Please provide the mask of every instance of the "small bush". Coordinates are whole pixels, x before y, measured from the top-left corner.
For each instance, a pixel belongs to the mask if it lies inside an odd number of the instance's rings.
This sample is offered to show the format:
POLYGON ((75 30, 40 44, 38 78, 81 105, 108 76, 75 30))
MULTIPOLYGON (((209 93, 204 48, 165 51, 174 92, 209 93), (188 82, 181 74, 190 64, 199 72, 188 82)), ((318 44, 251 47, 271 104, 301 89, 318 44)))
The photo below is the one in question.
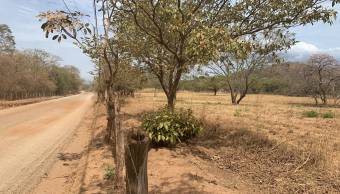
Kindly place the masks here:
POLYGON ((319 113, 313 110, 311 111, 304 111, 303 114, 305 117, 312 118, 318 117, 319 113))
POLYGON ((322 114, 322 118, 335 118, 335 114, 332 112, 326 112, 322 114))
POLYGON ((115 174, 115 170, 114 167, 113 167, 109 165, 107 165, 104 169, 104 179, 108 180, 112 180, 113 179, 115 174))
POLYGON ((202 126, 201 122, 196 119, 193 115, 192 110, 188 109, 188 110, 179 109, 181 110, 175 110, 172 112, 165 107, 158 110, 159 111, 148 113, 143 116, 143 120, 142 125, 148 134, 153 143, 157 145, 168 145, 175 144, 179 142, 184 141, 195 136, 202 130, 202 126))
POLYGON ((236 109, 234 113, 235 118, 236 117, 240 117, 241 115, 241 110, 240 109, 236 109))

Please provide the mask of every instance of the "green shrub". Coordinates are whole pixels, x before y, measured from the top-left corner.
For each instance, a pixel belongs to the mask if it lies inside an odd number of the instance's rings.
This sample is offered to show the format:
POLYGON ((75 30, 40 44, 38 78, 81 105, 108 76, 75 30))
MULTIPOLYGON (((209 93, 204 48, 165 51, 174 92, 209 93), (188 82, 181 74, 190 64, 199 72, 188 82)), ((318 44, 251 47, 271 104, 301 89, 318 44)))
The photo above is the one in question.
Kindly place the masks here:
POLYGON ((113 166, 107 165, 104 169, 104 179, 111 180, 113 179, 115 174, 115 170, 113 166))
POLYGON ((332 112, 326 112, 322 114, 322 118, 335 118, 335 114, 332 112))
POLYGON ((148 134, 153 143, 157 145, 168 145, 175 144, 178 142, 184 141, 195 136, 202 130, 202 126, 201 122, 196 119, 193 115, 192 110, 188 109, 188 110, 179 109, 172 112, 166 108, 162 108, 157 111, 149 113, 143 115, 143 120, 142 125, 148 134))
POLYGON ((313 118, 318 117, 319 113, 313 110, 309 111, 304 111, 303 114, 305 117, 313 118))
POLYGON ((240 109, 236 109, 234 113, 235 118, 236 117, 240 117, 241 115, 241 110, 240 109))

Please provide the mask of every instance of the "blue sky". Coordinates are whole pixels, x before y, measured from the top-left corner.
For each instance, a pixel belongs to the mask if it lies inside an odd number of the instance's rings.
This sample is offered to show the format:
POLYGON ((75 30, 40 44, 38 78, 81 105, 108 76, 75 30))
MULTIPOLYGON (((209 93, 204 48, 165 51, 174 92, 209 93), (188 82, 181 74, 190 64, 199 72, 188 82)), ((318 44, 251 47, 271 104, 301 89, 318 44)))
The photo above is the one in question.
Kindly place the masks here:
MULTIPOLYGON (((36 17, 41 11, 44 11, 58 9, 65 9, 65 7, 62 0, 1 0, 0 13, 0 24, 8 24, 12 30, 15 37, 17 49, 23 50, 24 49, 34 48, 43 49, 55 55, 60 56, 63 60, 60 64, 67 65, 71 65, 76 66, 80 70, 82 78, 89 80, 93 77, 87 73, 94 69, 94 66, 90 59, 81 52, 77 47, 73 45, 71 41, 64 41, 60 44, 56 41, 52 41, 51 38, 46 39, 40 27, 41 24, 36 17)), ((64 0, 71 9, 84 11, 88 12, 91 11, 91 1, 87 0, 64 0)))
MULTIPOLYGON (((41 11, 60 9, 64 9, 65 7, 62 0, 1 0, 0 15, 0 23, 9 25, 15 36, 18 50, 33 48, 43 49, 51 53, 59 56, 63 59, 62 64, 68 64, 73 65, 79 68, 81 72, 81 76, 85 79, 90 80, 91 78, 88 72, 92 71, 94 66, 88 57, 86 56, 76 47, 69 41, 64 42, 60 44, 44 37, 44 34, 40 28, 41 24, 36 17, 41 11)), ((298 61, 303 61, 307 59, 310 54, 321 52, 327 53, 335 57, 340 60, 340 18, 331 26, 320 23, 313 25, 304 26, 293 29, 296 34, 297 40, 301 41, 291 49, 287 54, 287 60, 298 61)), ((70 9, 77 10, 88 13, 92 11, 91 0, 65 0, 70 9)), ((340 6, 337 5, 336 9, 340 12, 340 6)))
POLYGON ((335 8, 338 12, 338 19, 334 21, 334 24, 332 25, 321 23, 322 22, 312 25, 303 26, 293 29, 293 32, 296 33, 296 39, 300 42, 291 49, 288 54, 290 60, 294 60, 303 61, 307 59, 310 54, 316 53, 320 52, 329 54, 340 60, 340 5, 336 5, 335 8))

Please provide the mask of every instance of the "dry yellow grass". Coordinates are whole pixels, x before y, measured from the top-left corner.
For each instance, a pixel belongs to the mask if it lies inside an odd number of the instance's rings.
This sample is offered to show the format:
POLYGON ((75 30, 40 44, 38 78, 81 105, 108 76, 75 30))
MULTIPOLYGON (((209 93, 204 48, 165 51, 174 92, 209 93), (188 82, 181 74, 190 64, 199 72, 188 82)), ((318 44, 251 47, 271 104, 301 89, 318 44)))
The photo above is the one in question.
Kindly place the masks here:
MULTIPOLYGON (((236 167, 245 170, 244 175, 249 174, 255 185, 265 183, 270 186, 261 189, 272 189, 284 192, 323 192, 328 190, 340 192, 339 184, 340 172, 340 108, 330 107, 314 107, 312 98, 305 97, 293 97, 270 95, 248 95, 239 106, 231 105, 229 95, 219 93, 216 97, 211 93, 199 93, 180 91, 177 96, 176 108, 191 108, 197 117, 201 118, 216 128, 224 129, 217 134, 222 137, 218 149, 212 149, 216 154, 221 153, 221 157, 224 155, 229 157, 241 153, 234 150, 229 156, 230 147, 226 142, 241 146, 247 150, 250 146, 252 150, 244 153, 256 160, 266 157, 275 163, 262 162, 254 165, 262 166, 255 170, 251 164, 236 167), (325 119, 321 117, 313 118, 307 118, 303 116, 303 112, 312 110, 322 113, 331 111, 335 114, 335 118, 325 119), (258 179, 256 174, 266 173, 265 168, 278 168, 274 170, 269 170, 274 181, 258 179), (295 182, 298 183, 290 189, 285 188, 295 182), (328 174, 323 177, 316 177, 321 174, 328 174), (275 164, 276 160, 278 166, 269 167, 275 164), (258 152, 253 157, 253 152, 258 152), (287 162, 281 160, 293 160, 287 162), (318 179, 324 179, 321 183, 318 179), (287 173, 282 171, 287 169, 287 173), (247 143, 243 141, 252 141, 247 143), (283 156, 287 155, 288 159, 283 156)), ((129 99, 123 111, 130 114, 135 115, 147 111, 156 110, 167 102, 162 90, 146 89, 136 93, 136 97, 129 99)), ((250 159, 244 158, 239 161, 251 163, 250 159)), ((209 134, 217 132, 207 128, 209 134)), ((214 141, 216 147, 218 141, 214 141)), ((213 148, 211 145, 208 149, 213 148)))

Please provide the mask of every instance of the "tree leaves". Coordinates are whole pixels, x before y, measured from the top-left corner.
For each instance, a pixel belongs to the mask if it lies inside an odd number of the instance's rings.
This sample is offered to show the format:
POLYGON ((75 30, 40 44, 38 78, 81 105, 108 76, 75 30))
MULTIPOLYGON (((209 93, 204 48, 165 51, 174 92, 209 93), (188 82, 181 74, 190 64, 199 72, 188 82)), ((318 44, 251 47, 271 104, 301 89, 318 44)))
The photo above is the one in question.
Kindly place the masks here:
POLYGON ((174 112, 170 112, 168 108, 165 107, 160 109, 155 112, 149 113, 143 116, 143 121, 142 125, 147 132, 151 140, 157 144, 160 143, 171 144, 175 144, 179 142, 184 141, 193 137, 203 130, 201 124, 193 115, 192 111, 188 109, 189 110, 175 110, 174 112))
POLYGON ((0 54, 5 53, 13 53, 15 50, 15 42, 14 37, 11 30, 8 25, 4 24, 0 24, 0 54))
POLYGON ((54 11, 48 11, 39 14, 38 17, 40 21, 44 21, 41 27, 46 33, 45 37, 48 38, 48 34, 51 33, 56 33, 60 36, 54 36, 53 35, 52 40, 56 40, 59 42, 63 39, 67 39, 67 35, 68 36, 76 41, 79 41, 77 37, 77 32, 83 30, 84 34, 91 33, 91 29, 88 29, 89 24, 87 23, 83 24, 82 20, 81 22, 81 17, 85 16, 85 15, 77 11, 76 12, 54 11))
POLYGON ((332 3, 333 8, 336 4, 340 3, 340 0, 333 0, 332 3))
POLYGON ((46 26, 47 28, 48 22, 46 22, 41 25, 41 29, 45 30, 46 26))
MULTIPOLYGON (((140 64, 156 76, 169 97, 175 96, 182 74, 189 72, 194 65, 204 65, 218 58, 221 52, 226 52, 234 55, 241 59, 246 59, 249 54, 256 52, 261 55, 265 55, 286 49, 295 43, 293 37, 288 36, 289 29, 293 27, 321 21, 331 24, 336 14, 335 10, 324 5, 324 0, 288 0, 260 1, 248 0, 234 1, 228 0, 223 3, 216 1, 158 1, 140 0, 138 1, 118 1, 114 5, 109 1, 100 9, 104 16, 99 23, 103 23, 105 28, 95 32, 101 32, 101 35, 92 36, 91 25, 82 18, 86 15, 79 12, 55 11, 49 11, 42 13, 38 16, 43 23, 42 27, 48 38, 48 33, 54 33, 60 35, 51 37, 59 42, 67 37, 71 38, 83 51, 96 61, 106 61, 110 67, 112 58, 119 56, 133 64, 140 64), (257 41, 260 35, 262 40, 257 41), (262 44, 269 41, 271 44, 262 44)), ((333 0, 333 5, 340 2, 340 0, 333 0)))
POLYGON ((54 35, 52 39, 53 40, 57 39, 59 36, 60 35, 54 35))

